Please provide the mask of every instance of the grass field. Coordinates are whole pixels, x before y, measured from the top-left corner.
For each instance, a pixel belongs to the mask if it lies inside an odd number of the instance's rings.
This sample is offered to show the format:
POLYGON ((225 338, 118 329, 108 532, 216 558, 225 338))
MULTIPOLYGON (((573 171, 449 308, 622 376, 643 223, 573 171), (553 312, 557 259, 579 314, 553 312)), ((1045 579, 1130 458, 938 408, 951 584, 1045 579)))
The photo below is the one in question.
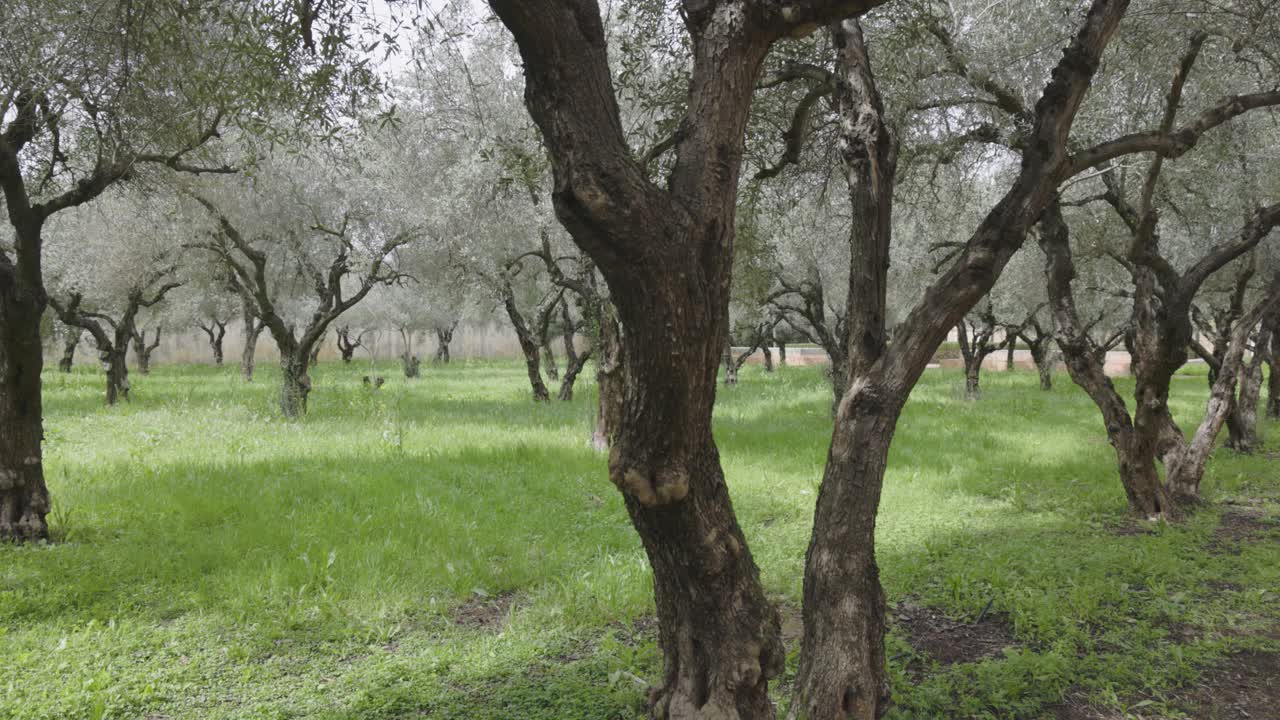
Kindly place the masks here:
MULTIPOLYGON (((659 676, 647 563, 600 457, 586 446, 596 398, 588 379, 572 404, 532 405, 521 365, 475 363, 425 368, 423 380, 407 384, 390 364, 377 367, 389 383, 377 393, 359 387, 368 364, 320 366, 307 418, 293 423, 277 417, 273 367, 245 387, 234 368, 163 367, 133 380, 134 401, 118 408, 103 408, 100 373, 46 374, 47 472, 52 494, 54 544, 0 549, 0 718, 324 718, 641 718, 644 683, 659 676)), ((1270 446, 1251 458, 1218 450, 1204 485, 1213 504, 1181 526, 1140 527, 1126 519, 1124 500, 1096 409, 1062 376, 1054 393, 1039 393, 1034 372, 984 374, 984 400, 966 404, 961 374, 930 370, 911 398, 893 446, 879 523, 879 558, 896 623, 889 642, 897 718, 1051 718, 1064 695, 1131 717, 1180 717, 1184 687, 1225 656, 1245 648, 1280 649, 1280 538, 1273 520, 1280 511, 1280 426, 1266 425, 1270 446), (976 642, 974 655, 946 665, 909 641, 935 615, 976 642), (1217 530, 1227 502, 1249 504, 1259 519, 1252 534, 1217 530)), ((829 391, 816 367, 769 374, 748 366, 738 387, 720 391, 715 429, 737 511, 768 588, 783 606, 793 672, 803 557, 830 430, 829 391)), ((1175 411, 1186 429, 1198 421, 1206 388, 1202 376, 1175 380, 1175 411)))

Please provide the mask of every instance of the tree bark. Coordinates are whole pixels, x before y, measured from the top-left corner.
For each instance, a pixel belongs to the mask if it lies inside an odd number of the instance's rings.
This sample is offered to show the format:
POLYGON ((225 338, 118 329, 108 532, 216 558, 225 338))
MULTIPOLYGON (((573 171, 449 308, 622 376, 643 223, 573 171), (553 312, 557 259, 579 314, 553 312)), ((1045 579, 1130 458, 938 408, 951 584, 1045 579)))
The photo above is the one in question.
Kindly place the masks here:
POLYGON ((128 401, 129 397, 130 386, 126 361, 127 355, 127 343, 120 346, 113 346, 106 350, 100 350, 99 357, 105 370, 107 383, 106 396, 107 405, 115 405, 121 399, 128 401))
POLYGON ((1053 386, 1053 379, 1054 359, 1052 335, 1038 332, 1034 338, 1024 334, 1022 338, 1027 345, 1030 351, 1039 376, 1039 385, 1041 390, 1047 392, 1051 391, 1053 386))
POLYGON ((73 369, 75 354, 83 334, 82 328, 74 328, 70 326, 65 326, 64 330, 68 333, 64 342, 63 353, 59 361, 59 370, 63 373, 70 373, 73 369))
POLYGON ((981 396, 980 385, 981 360, 971 359, 967 358, 965 362, 965 399, 972 401, 978 400, 981 396))
POLYGON ((777 343, 779 355, 778 358, 778 364, 781 368, 787 365, 786 354, 786 344, 784 340, 777 343))
POLYGON ((527 373, 534 402, 548 402, 550 398, 548 390, 542 378, 541 367, 541 346, 538 339, 528 326, 524 317, 516 305, 513 289, 508 278, 504 276, 499 289, 504 308, 514 329, 525 360, 527 373))
POLYGON ((256 347, 259 338, 266 325, 246 306, 244 312, 243 345, 241 357, 241 374, 244 382, 252 382, 255 367, 256 347))
POLYGON ((1014 358, 1016 350, 1017 338, 1015 333, 1005 330, 1010 333, 1006 341, 1006 358, 1005 367, 1006 371, 1013 371, 1015 367, 1014 364, 1014 358))
POLYGON ((591 443, 597 451, 607 450, 612 444, 621 425, 624 390, 622 334, 612 302, 605 301, 601 315, 600 338, 598 346, 597 380, 598 400, 596 424, 591 443))
POLYGON ((455 320, 454 323, 447 327, 439 327, 435 328, 435 332, 437 339, 437 346, 434 358, 434 362, 446 364, 450 363, 450 344, 452 341, 453 335, 458 323, 455 320))
POLYGON ((560 373, 555 354, 549 343, 542 343, 541 348, 542 358, 546 368, 546 374, 549 379, 553 381, 559 380, 560 373))
POLYGON ((1119 474, 1131 511, 1137 516, 1151 519, 1176 516, 1173 502, 1161 481, 1155 463, 1155 447, 1140 444, 1134 424, 1124 401, 1104 371, 1103 356, 1080 322, 1071 283, 1075 276, 1068 229, 1056 201, 1042 214, 1040 242, 1046 256, 1046 274, 1048 293, 1057 331, 1055 335, 1072 380, 1088 394, 1102 414, 1108 439, 1116 453, 1119 474))
POLYGON ((34 541, 48 538, 48 530, 45 518, 50 509, 50 499, 43 475, 41 442, 43 438, 41 384, 43 353, 40 332, 40 319, 47 303, 42 288, 21 281, 14 267, 0 253, 0 429, 0 541, 34 541))
POLYGON ((132 343, 139 372, 147 376, 150 372, 152 354, 158 348, 161 338, 162 328, 157 326, 154 338, 148 343, 146 330, 133 332, 132 343))
MULTIPOLYGON (((846 389, 839 400, 805 565, 802 654, 790 716, 792 720, 871 720, 884 716, 890 706, 890 691, 885 661, 885 599, 875 557, 875 523, 890 443, 902 408, 910 391, 909 384, 888 382, 886 307, 898 145, 885 123, 883 105, 874 79, 862 31, 855 19, 832 24, 831 32, 836 54, 836 101, 840 116, 840 148, 851 209, 849 290, 846 305, 846 389)), ((930 350, 908 343, 903 349, 912 353, 892 371, 914 364, 921 371, 945 334, 945 324, 930 350)))
POLYGON ((871 720, 882 716, 890 705, 890 691, 885 662, 885 597, 879 579, 874 540, 875 522, 889 448, 901 407, 901 399, 884 389, 858 379, 840 407, 815 512, 814 528, 807 553, 804 586, 802 655, 795 696, 789 716, 792 720, 842 718, 871 720))
POLYGON ((1265 356, 1270 340, 1270 329, 1265 326, 1257 333, 1254 345, 1255 349, 1249 363, 1243 367, 1238 383, 1239 392, 1231 411, 1238 429, 1236 437, 1229 437, 1227 446, 1241 453, 1252 453, 1260 443, 1261 439, 1258 432, 1258 404, 1260 399, 1265 356))
MULTIPOLYGON (((1266 407, 1266 417, 1273 419, 1280 419, 1280 312, 1273 311, 1268 322, 1270 337, 1270 352, 1266 360, 1269 366, 1268 375, 1268 397, 1266 407)), ((1259 352, 1265 353, 1265 349, 1260 347, 1259 352)))
POLYGON ((106 403, 112 406, 122 399, 128 400, 130 389, 128 375, 127 356, 131 343, 135 343, 135 352, 137 352, 138 335, 134 325, 136 314, 141 307, 153 305, 161 299, 164 293, 177 285, 171 285, 161 289, 152 301, 145 301, 141 291, 132 292, 125 310, 118 321, 104 314, 87 311, 81 308, 82 296, 75 292, 65 304, 51 298, 50 302, 64 324, 80 328, 89 332, 94 340, 106 378, 106 403))
POLYGON ((294 343, 276 341, 276 345, 280 346, 280 409, 286 418, 299 418, 307 412, 307 396, 311 394, 311 375, 306 372, 311 369, 311 348, 298 346, 294 343))
POLYGON ((340 353, 341 359, 344 364, 349 364, 352 362, 355 350, 362 346, 363 334, 359 335, 353 340, 350 335, 350 328, 345 326, 337 329, 337 345, 340 353))
POLYGON ((400 357, 404 376, 408 379, 420 378, 421 374, 420 366, 421 362, 418 356, 413 353, 413 331, 403 327, 397 329, 402 339, 402 350, 400 357))
MULTIPOLYGON (((626 334, 624 419, 610 454, 610 479, 619 487, 653 569, 660 642, 665 662, 663 680, 650 695, 652 716, 660 720, 754 720, 774 715, 766 685, 784 663, 777 615, 765 596, 730 502, 710 429, 718 367, 728 323, 736 203, 746 121, 763 60, 774 40, 868 10, 875 2, 684 4, 693 55, 685 123, 672 145, 675 157, 666 183, 652 183, 623 133, 598 6, 589 0, 536 3, 489 0, 519 46, 526 77, 526 103, 545 140, 554 171, 553 199, 558 217, 581 249, 591 255, 608 282, 626 334)), ((905 398, 950 328, 987 293, 1070 166, 1065 140, 1104 49, 1128 4, 1122 0, 1097 0, 1039 104, 1017 180, 969 240, 956 263, 931 286, 886 351, 882 312, 851 335, 848 346, 887 353, 857 371, 885 377, 893 398, 905 398)), ((797 693, 815 699, 813 720, 880 717, 887 707, 868 677, 841 678, 842 688, 806 682, 813 670, 846 657, 879 657, 866 638, 851 637, 829 655, 806 652, 797 693)), ((870 312, 884 307, 890 189, 877 186, 870 193, 880 263, 867 265, 880 280, 867 284, 852 273, 850 298, 879 295, 870 312)), ((807 618, 833 612, 843 618, 866 617, 874 601, 836 587, 807 618)), ((806 585, 825 570, 825 553, 811 553, 806 565, 806 585)), ((849 405, 874 415, 876 399, 849 405)), ((861 480, 878 496, 881 477, 861 480)), ((860 480, 842 475, 828 481, 852 484, 860 480)), ((853 511, 874 518, 875 507, 853 511)), ((861 551, 843 546, 840 555, 861 551)))
POLYGON ((206 335, 212 352, 215 367, 222 367, 224 360, 223 344, 226 332, 227 322, 218 319, 214 319, 206 325, 202 321, 199 326, 206 335))
POLYGON ((319 355, 323 347, 325 340, 325 335, 323 332, 312 346, 309 352, 308 365, 313 366, 319 362, 319 355))
MULTIPOLYGON (((575 345, 575 335, 577 331, 577 325, 573 320, 570 314, 567 301, 560 304, 562 337, 566 355, 566 368, 558 392, 558 400, 565 402, 573 400, 573 393, 576 380, 593 353, 593 348, 589 346, 583 352, 578 352, 575 345)), ((591 298, 584 298, 584 301, 590 302, 591 298)))
POLYGON ((1263 300, 1236 322, 1223 356, 1212 391, 1206 405, 1205 415, 1195 434, 1177 463, 1167 474, 1167 482, 1170 492, 1176 500, 1185 504, 1199 503, 1201 481, 1216 438, 1233 407, 1237 380, 1243 368, 1243 357, 1249 336, 1261 317, 1275 307, 1280 306, 1280 270, 1275 275, 1263 300))
POLYGON ((735 386, 738 381, 738 375, 739 365, 735 362, 732 345, 732 338, 727 336, 725 342, 723 354, 724 377, 723 381, 726 386, 735 386))

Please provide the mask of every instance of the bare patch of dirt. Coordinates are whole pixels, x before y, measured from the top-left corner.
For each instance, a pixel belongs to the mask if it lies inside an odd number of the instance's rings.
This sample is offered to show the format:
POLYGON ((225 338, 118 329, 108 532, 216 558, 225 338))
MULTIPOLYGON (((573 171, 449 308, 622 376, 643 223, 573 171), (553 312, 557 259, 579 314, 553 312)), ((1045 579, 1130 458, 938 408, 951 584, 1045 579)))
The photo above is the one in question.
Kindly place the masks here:
POLYGON ((904 635, 911 646, 943 666, 959 663, 975 662, 1000 655, 1004 649, 1017 646, 1008 618, 1005 614, 989 612, 973 621, 958 621, 947 616, 937 609, 904 601, 892 613, 891 626, 904 635))
POLYGON ((637 647, 646 642, 652 641, 656 642, 657 638, 658 620, 654 615, 645 615, 635 619, 630 623, 614 623, 609 626, 614 629, 618 639, 631 647, 637 647))
POLYGON ((505 626, 515 599, 514 593, 504 593, 494 596, 477 594, 473 598, 453 609, 451 616, 454 623, 460 626, 484 631, 495 632, 499 631, 505 626))
POLYGON ((1230 656, 1222 664, 1207 672, 1193 685, 1178 692, 1178 704, 1186 706, 1190 716, 1207 720, 1255 720, 1260 718, 1275 717, 1280 705, 1280 685, 1275 680, 1280 677, 1280 653, 1245 651, 1230 656))
POLYGON ((1176 690, 1164 702, 1139 708, 1140 700, 1134 700, 1128 714, 1088 703, 1081 692, 1072 692, 1059 704, 1049 709, 1054 720, 1157 720, 1168 717, 1161 706, 1176 708, 1188 717, 1198 720, 1258 720, 1277 717, 1277 710, 1280 706, 1280 685, 1274 681, 1280 677, 1280 653, 1245 651, 1230 655, 1219 665, 1205 672, 1193 685, 1176 690))
POLYGON ((1245 542, 1249 542, 1259 539, 1280 529, 1280 525, 1274 518, 1270 518, 1262 508, 1239 505, 1229 505, 1222 514, 1219 526, 1214 530, 1208 545, 1209 551, 1216 554, 1238 554, 1240 545, 1245 542))

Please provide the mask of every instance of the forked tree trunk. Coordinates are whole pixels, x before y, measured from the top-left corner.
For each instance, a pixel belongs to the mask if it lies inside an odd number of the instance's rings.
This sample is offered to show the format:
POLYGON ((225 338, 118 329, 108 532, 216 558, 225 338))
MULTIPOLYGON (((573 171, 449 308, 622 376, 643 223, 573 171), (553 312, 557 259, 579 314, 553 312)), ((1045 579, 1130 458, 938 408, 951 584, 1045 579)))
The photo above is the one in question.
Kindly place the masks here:
POLYGON ((41 375, 43 357, 39 322, 45 308, 44 293, 23 288, 15 279, 10 268, 0 267, 0 541, 33 541, 47 538, 48 530, 45 518, 50 509, 50 500, 43 474, 41 441, 43 436, 42 419, 41 375))
POLYGON ((556 356, 552 348, 549 343, 543 343, 541 346, 542 359, 546 369, 546 374, 549 379, 553 381, 559 380, 560 374, 556 356))
POLYGON ((319 360, 319 356, 325 341, 325 335, 321 335, 312 348, 311 348, 308 359, 308 366, 313 366, 317 364, 319 360))
POLYGON ((971 401, 980 399, 981 394, 980 387, 980 378, 982 359, 971 356, 965 359, 965 399, 971 401))
POLYGON ((1161 482, 1155 462, 1156 447, 1142 447, 1125 403, 1104 371, 1104 354, 1090 338, 1080 321, 1071 284, 1076 274, 1071 254, 1069 231, 1058 205, 1054 202, 1041 217, 1040 244, 1047 258, 1045 271, 1051 310, 1054 315, 1057 341, 1072 380, 1088 394, 1102 414, 1108 439, 1116 454, 1119 474, 1131 511, 1141 518, 1171 517, 1176 513, 1172 500, 1161 482))
POLYGON ((897 144, 887 128, 860 26, 854 19, 832 24, 832 40, 837 53, 836 99, 840 113, 840 144, 853 221, 850 228, 850 282, 846 305, 847 363, 843 384, 848 387, 839 400, 805 565, 802 652, 789 719, 794 720, 875 720, 886 714, 891 701, 885 657, 885 601, 875 556, 875 524, 890 444, 912 381, 886 382, 886 375, 913 364, 917 378, 946 332, 939 327, 932 349, 906 342, 900 348, 911 354, 901 362, 887 361, 886 310, 897 144))
POLYGON ((768 346, 766 346, 762 349, 763 353, 763 359, 764 369, 766 373, 772 373, 775 369, 772 354, 772 349, 768 346))
POLYGON ((1199 503, 1201 481, 1216 438, 1232 409, 1238 379, 1244 369, 1243 356, 1247 342, 1253 328, 1266 310, 1280 303, 1280 272, 1277 272, 1266 297, 1261 302, 1236 323, 1222 357, 1215 382, 1206 405, 1205 415, 1194 436, 1177 463, 1167 474, 1167 483, 1170 491, 1176 500, 1188 504, 1199 503))
POLYGON ((538 339, 529 328, 523 316, 516 305, 514 295, 509 282, 504 277, 504 284, 500 289, 504 307, 516 333, 518 341, 525 359, 527 373, 534 402, 549 402, 549 392, 542 378, 540 357, 541 349, 538 339))
POLYGON ((147 339, 147 331, 135 332, 133 336, 133 348, 137 362, 139 373, 145 375, 150 373, 152 355, 159 345, 161 339, 162 329, 158 326, 150 344, 147 339))
POLYGON ((207 326, 201 325, 201 329, 206 333, 214 361, 215 367, 221 367, 224 362, 224 350, 223 345, 226 332, 227 323, 216 320, 207 326))
POLYGON ((1243 453, 1251 453, 1261 442, 1258 430, 1258 405, 1260 400, 1265 353, 1270 339, 1269 330, 1264 328, 1258 335, 1254 355, 1242 372, 1239 382, 1239 392, 1234 409, 1240 429, 1239 437, 1228 441, 1229 447, 1243 453))
MULTIPOLYGON (((489 0, 501 20, 513 33, 523 59, 527 105, 545 140, 554 173, 553 201, 559 220, 604 273, 626 331, 624 420, 610 454, 610 479, 620 488, 653 570, 664 678, 650 694, 650 714, 658 720, 758 720, 775 715, 766 685, 784 668, 778 616, 767 599, 732 507, 710 428, 718 367, 728 324, 736 204, 744 134, 760 70, 774 40, 868 10, 874 3, 722 4, 684 3, 693 57, 684 130, 674 140, 674 161, 665 186, 653 183, 626 141, 609 69, 604 28, 594 3, 536 3, 489 0)), ((891 186, 866 189, 882 253, 852 253, 879 281, 851 280, 848 308, 877 313, 878 327, 847 334, 875 358, 858 372, 888 377, 894 392, 888 397, 864 396, 853 415, 842 411, 836 417, 882 417, 885 425, 868 427, 849 447, 884 442, 894 398, 905 398, 950 327, 988 291, 1069 168, 1064 143, 1100 58, 1128 4, 1124 0, 1096 0, 1038 104, 1018 178, 975 232, 957 262, 930 287, 885 357, 884 314, 891 186), (860 300, 877 296, 874 312, 860 300)), ((803 653, 795 707, 814 720, 872 720, 884 714, 882 650, 873 646, 884 627, 871 608, 882 601, 875 572, 867 567, 862 585, 831 583, 832 593, 817 595, 805 618, 839 617, 841 629, 864 617, 872 633, 840 636, 803 653), (848 664, 847 658, 866 658, 867 670, 821 682, 821 668, 848 664)), ((859 575, 840 566, 872 552, 856 546, 811 553, 806 562, 806 587, 826 574, 859 575)), ((840 477, 830 482, 863 485, 878 497, 882 477, 840 477)), ((850 148, 845 157, 882 163, 882 151, 858 153, 850 148)), ((870 532, 871 521, 850 531, 815 524, 815 533, 870 532)), ((848 511, 856 518, 875 518, 873 504, 848 511)))
POLYGON ((310 353, 300 350, 295 353, 287 354, 282 352, 281 357, 282 379, 280 402, 282 413, 289 418, 296 418, 306 413, 308 396, 311 389, 311 381, 308 373, 310 353))
POLYGON ((83 334, 83 329, 67 326, 65 329, 68 334, 65 340, 62 355, 59 361, 59 370, 63 373, 71 373, 74 363, 75 354, 83 334))
POLYGON ((1038 372, 1040 389, 1047 392, 1052 390, 1053 356, 1050 339, 1044 339, 1029 345, 1033 360, 1038 372))
POLYGON ((121 399, 127 401, 129 397, 130 386, 126 361, 127 355, 127 343, 116 346, 110 346, 105 350, 100 351, 99 356, 105 371, 107 384, 106 393, 106 403, 113 406, 121 399))
POLYGON ((243 345, 241 357, 241 374, 244 382, 252 382, 255 367, 256 345, 261 334, 265 328, 265 323, 261 322, 246 306, 243 317, 243 345))
POLYGON ((413 353, 413 332, 400 327, 398 330, 402 340, 402 351, 400 356, 404 375, 407 379, 419 378, 421 374, 420 369, 421 362, 417 355, 413 353))
POLYGON ((991 344, 991 338, 994 331, 994 318, 989 309, 983 316, 985 326, 980 329, 976 328, 972 338, 968 330, 968 321, 963 320, 956 325, 957 338, 964 365, 965 377, 965 399, 972 401, 980 400, 980 376, 983 362, 986 356, 999 348, 991 344))
POLYGON ((558 400, 566 402, 573 400, 573 393, 576 380, 592 354, 591 346, 579 354, 576 348, 575 341, 576 325, 571 317, 568 307, 568 302, 560 304, 561 316, 562 338, 566 355, 566 369, 558 391, 558 400))
POLYGON ((447 328, 436 328, 435 331, 437 339, 437 347, 434 358, 434 362, 446 364, 450 363, 450 345, 456 325, 456 324, 447 328))
POLYGON ((723 381, 726 386, 733 386, 737 384, 738 380, 738 371, 739 367, 734 358, 732 348, 732 339, 727 337, 725 343, 723 354, 724 377, 723 381))
POLYGON ((577 355, 567 364, 558 392, 558 400, 567 402, 572 400, 574 387, 577 378, 585 366, 591 355, 591 351, 588 349, 577 355))

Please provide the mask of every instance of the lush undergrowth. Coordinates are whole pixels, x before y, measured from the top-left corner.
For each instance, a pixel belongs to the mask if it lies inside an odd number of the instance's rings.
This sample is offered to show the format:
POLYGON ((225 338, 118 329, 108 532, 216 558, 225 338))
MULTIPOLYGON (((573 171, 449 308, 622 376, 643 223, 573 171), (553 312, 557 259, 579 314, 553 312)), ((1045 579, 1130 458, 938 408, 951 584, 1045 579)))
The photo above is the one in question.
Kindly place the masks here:
MULTIPOLYGON (((98 372, 46 373, 47 472, 53 496, 55 544, 0 549, 0 718, 634 718, 642 715, 643 687, 661 668, 651 631, 651 585, 643 552, 605 475, 605 460, 587 447, 595 390, 585 381, 574 403, 534 406, 518 364, 470 364, 427 368, 421 381, 405 382, 391 366, 325 364, 315 372, 310 414, 298 423, 278 418, 272 368, 246 387, 232 368, 165 367, 133 380, 134 400, 105 409, 98 372), (362 389, 359 376, 377 371, 390 379, 377 393, 362 389)), ((1220 512, 1211 506, 1180 526, 1134 529, 1096 410, 1063 376, 1052 393, 1039 392, 1034 372, 985 374, 983 400, 967 404, 958 372, 929 371, 911 399, 895 438, 879 521, 879 558, 890 601, 935 606, 962 624, 984 611, 1008 623, 1013 645, 980 662, 933 666, 895 630, 889 644, 898 718, 1048 718, 1051 705, 1070 691, 1123 711, 1133 703, 1175 718, 1165 694, 1232 649, 1276 642, 1280 546, 1273 538, 1211 552, 1220 512)), ((798 602, 815 492, 830 435, 829 391, 816 367, 768 374, 749 366, 739 387, 720 391, 715 428, 735 504, 769 591, 791 609, 798 602)), ((1271 511, 1280 488, 1276 457, 1241 457, 1221 449, 1211 463, 1205 486, 1211 500, 1267 497, 1271 511)), ((1185 428, 1198 421, 1206 391, 1203 377, 1175 380, 1175 410, 1185 428)))

